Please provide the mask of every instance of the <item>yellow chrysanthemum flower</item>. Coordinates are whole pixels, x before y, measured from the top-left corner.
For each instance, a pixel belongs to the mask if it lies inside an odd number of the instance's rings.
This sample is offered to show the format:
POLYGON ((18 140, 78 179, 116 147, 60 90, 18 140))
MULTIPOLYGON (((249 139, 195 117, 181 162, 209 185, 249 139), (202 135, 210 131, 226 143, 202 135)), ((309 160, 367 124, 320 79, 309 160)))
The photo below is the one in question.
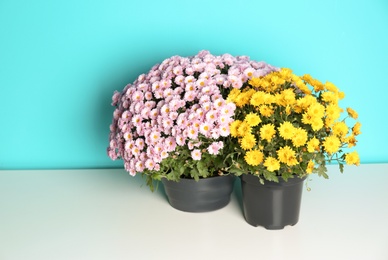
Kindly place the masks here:
POLYGON ((338 95, 336 93, 330 92, 323 92, 321 95, 324 102, 336 104, 338 103, 338 95))
POLYGON ((271 157, 267 157, 264 162, 264 166, 266 167, 268 171, 273 172, 280 169, 280 162, 275 158, 271 157))
POLYGON ((272 90, 272 88, 270 78, 263 78, 261 81, 261 85, 260 85, 263 90, 267 92, 271 92, 272 90))
POLYGON ((252 151, 248 151, 245 155, 244 158, 247 163, 248 164, 252 166, 256 166, 263 162, 263 153, 261 151, 257 150, 250 150, 252 151))
POLYGON ((243 121, 237 120, 236 120, 232 122, 230 126, 230 132, 232 137, 237 137, 239 136, 238 131, 239 128, 242 122, 243 121))
POLYGON ((326 116, 327 116, 325 120, 325 125, 328 127, 336 120, 340 117, 342 110, 338 105, 334 104, 330 104, 326 106, 326 116))
POLYGON ((315 98, 314 100, 311 100, 310 96, 307 95, 302 98, 300 98, 296 100, 296 104, 294 105, 294 109, 296 113, 302 113, 307 110, 308 107, 314 102, 315 102, 315 98))
POLYGON ((305 124, 311 124, 313 120, 312 116, 308 113, 306 112, 307 113, 303 113, 302 118, 302 122, 305 124))
POLYGON ((318 131, 323 128, 324 124, 323 120, 319 118, 317 118, 313 119, 310 123, 311 127, 312 127, 313 131, 318 131))
POLYGON ((259 107, 259 111, 261 115, 265 117, 269 117, 273 115, 274 113, 274 111, 272 107, 273 106, 263 105, 259 107))
POLYGON ((250 133, 246 133, 241 140, 241 148, 245 150, 249 150, 253 148, 256 144, 256 140, 254 135, 250 133))
POLYGON ((256 126, 260 123, 261 123, 261 119, 259 115, 255 113, 252 113, 252 112, 247 115, 246 116, 244 120, 247 124, 251 126, 251 127, 256 126))
POLYGON ((265 124, 267 125, 263 125, 260 129, 260 138, 263 139, 267 140, 269 142, 271 141, 276 132, 275 127, 273 124, 265 124))
POLYGON ((354 110, 352 108, 348 107, 347 110, 348 115, 352 118, 355 119, 359 118, 358 117, 358 113, 354 110))
POLYGON ((335 123, 332 128, 334 134, 339 137, 341 138, 345 136, 348 132, 348 127, 345 122, 341 121, 335 123))
POLYGON ((357 151, 352 151, 354 152, 348 153, 345 155, 345 162, 349 165, 357 165, 357 167, 360 163, 360 159, 358 154, 357 151))
POLYGON ((313 172, 315 164, 311 159, 308 163, 306 170, 306 173, 311 174, 313 172))
POLYGON ((250 99, 250 93, 246 92, 241 92, 234 100, 233 102, 235 103, 237 107, 242 107, 249 103, 250 99))
POLYGON ((266 93, 262 91, 257 91, 257 92, 253 94, 250 100, 250 104, 254 106, 258 106, 257 107, 265 103, 265 95, 266 93))
POLYGON ((247 122, 243 121, 244 122, 241 122, 239 126, 237 132, 238 130, 238 136, 242 136, 241 137, 251 132, 251 128, 249 124, 247 122))
POLYGON ((343 92, 338 92, 337 95, 339 99, 343 99, 345 97, 345 93, 343 92))
POLYGON ((357 141, 354 135, 355 134, 351 134, 351 135, 345 138, 344 137, 344 142, 347 143, 348 147, 349 148, 354 147, 356 145, 357 141))
POLYGON ((296 158, 296 154, 294 150, 293 150, 288 146, 283 146, 285 147, 281 147, 277 152, 278 157, 279 161, 288 165, 289 166, 297 165, 298 163, 297 159, 296 158))
POLYGON ((271 104, 276 102, 276 100, 275 96, 269 93, 265 93, 264 98, 264 104, 270 105, 271 104))
POLYGON ((234 102, 237 97, 238 97, 241 92, 240 89, 234 88, 233 88, 230 92, 227 98, 227 101, 234 102))
POLYGON ((325 111, 325 107, 321 104, 317 102, 311 104, 307 110, 307 112, 311 117, 316 118, 322 118, 324 115, 325 111))
POLYGON ((280 73, 279 71, 279 76, 283 79, 287 81, 290 81, 293 74, 292 75, 292 70, 288 68, 281 68, 280 73))
POLYGON ((276 85, 281 85, 285 83, 285 80, 281 77, 279 73, 276 73, 278 74, 272 76, 271 79, 271 83, 274 83, 271 85, 278 86, 276 85))
POLYGON ((295 94, 293 89, 289 88, 290 89, 286 89, 281 92, 279 97, 278 100, 278 104, 282 106, 293 105, 296 103, 296 99, 295 94))
POLYGON ((307 144, 307 151, 311 153, 315 152, 313 151, 318 151, 319 149, 319 145, 320 143, 318 138, 314 137, 308 141, 307 144))
POLYGON ((336 136, 332 135, 327 137, 326 138, 323 142, 323 145, 325 149, 325 151, 329 153, 329 154, 336 153, 339 149, 341 145, 340 139, 336 136))
POLYGON ((279 127, 278 128, 279 133, 281 137, 287 140, 291 140, 295 134, 295 132, 296 128, 293 126, 291 122, 286 121, 282 123, 281 123, 279 127))
POLYGON ((256 77, 252 77, 248 82, 251 86, 258 88, 261 84, 261 79, 256 77))
POLYGON ((308 95, 312 94, 312 92, 309 88, 305 83, 302 78, 292 73, 291 80, 297 88, 305 94, 308 95))
POLYGON ((360 127, 361 129, 361 123, 357 122, 356 123, 353 127, 352 129, 352 133, 356 136, 360 134, 361 134, 360 127))
POLYGON ((339 90, 334 84, 330 82, 326 82, 325 84, 325 88, 330 91, 334 93, 338 93, 339 91, 339 90))
POLYGON ((296 128, 294 135, 292 139, 292 142, 295 147, 299 147, 305 145, 307 141, 308 137, 308 134, 306 130, 302 128, 296 128))
POLYGON ((313 79, 311 76, 312 75, 306 74, 302 76, 301 79, 302 79, 307 83, 311 85, 312 85, 313 79))
POLYGON ((321 91, 325 89, 325 87, 323 83, 316 79, 312 79, 311 83, 309 84, 312 86, 313 86, 315 92, 317 92, 321 91))

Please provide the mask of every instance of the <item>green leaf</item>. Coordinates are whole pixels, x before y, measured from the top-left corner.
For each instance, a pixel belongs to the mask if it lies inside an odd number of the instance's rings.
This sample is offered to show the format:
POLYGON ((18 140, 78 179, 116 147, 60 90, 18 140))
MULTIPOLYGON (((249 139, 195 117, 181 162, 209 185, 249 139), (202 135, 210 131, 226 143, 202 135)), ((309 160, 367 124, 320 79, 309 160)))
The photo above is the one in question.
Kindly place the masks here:
POLYGON ((243 170, 234 166, 230 167, 230 169, 229 167, 228 172, 237 175, 235 176, 239 176, 247 172, 243 170))
POLYGON ((326 174, 327 170, 327 169, 325 165, 321 165, 317 168, 317 172, 318 176, 321 176, 325 178, 326 179, 327 179, 330 177, 326 174))
POLYGON ((275 173, 274 172, 264 171, 264 173, 263 174, 265 179, 269 181, 279 182, 279 180, 275 173))
POLYGON ((194 168, 190 171, 190 175, 194 180, 198 181, 199 179, 199 173, 197 169, 195 168, 194 168))
POLYGON ((339 164, 339 168, 341 173, 343 173, 344 169, 344 164, 340 163, 339 164))

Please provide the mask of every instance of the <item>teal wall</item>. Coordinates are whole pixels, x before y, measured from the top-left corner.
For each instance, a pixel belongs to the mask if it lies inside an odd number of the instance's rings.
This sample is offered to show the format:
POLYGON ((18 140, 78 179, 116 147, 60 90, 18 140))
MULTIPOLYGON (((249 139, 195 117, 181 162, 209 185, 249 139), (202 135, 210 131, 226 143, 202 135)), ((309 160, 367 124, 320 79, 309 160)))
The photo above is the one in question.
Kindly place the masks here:
POLYGON ((88 1, 80 0, 0 0, 0 169, 119 167, 121 162, 111 162, 105 152, 108 142, 109 126, 113 109, 110 105, 112 92, 121 89, 155 64, 172 55, 193 55, 204 48, 215 54, 229 53, 235 55, 247 55, 256 60, 262 60, 279 67, 290 67, 298 74, 308 73, 322 81, 331 81, 347 94, 341 106, 351 106, 358 111, 362 127, 358 148, 362 163, 388 162, 387 107, 386 95, 388 64, 388 0, 331 0, 327 1, 287 0, 271 1, 245 0, 198 0, 194 1, 158 0, 141 1, 107 0, 88 1))

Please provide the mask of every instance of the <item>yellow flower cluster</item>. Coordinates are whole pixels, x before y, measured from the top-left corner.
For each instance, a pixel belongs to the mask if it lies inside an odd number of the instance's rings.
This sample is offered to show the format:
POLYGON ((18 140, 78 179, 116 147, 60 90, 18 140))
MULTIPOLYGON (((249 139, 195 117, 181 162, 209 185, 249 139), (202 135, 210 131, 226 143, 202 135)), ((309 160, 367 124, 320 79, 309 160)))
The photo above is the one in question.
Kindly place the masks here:
MULTIPOLYGON (((244 154, 244 161, 251 166, 262 166, 270 172, 298 167, 303 169, 303 173, 313 173, 320 154, 327 158, 335 158, 340 159, 348 164, 359 165, 360 161, 357 151, 337 156, 342 152, 342 148, 349 148, 356 145, 356 136, 360 134, 361 123, 357 122, 350 129, 345 122, 345 118, 341 118, 343 109, 338 106, 339 100, 344 99, 344 94, 331 82, 322 83, 309 75, 297 76, 289 69, 282 69, 278 72, 273 72, 263 77, 250 79, 248 85, 240 89, 232 89, 228 95, 227 100, 236 104, 235 120, 230 126, 231 136, 238 139, 238 143, 244 154)), ((357 119, 359 114, 351 108, 346 108, 348 117, 357 119)))

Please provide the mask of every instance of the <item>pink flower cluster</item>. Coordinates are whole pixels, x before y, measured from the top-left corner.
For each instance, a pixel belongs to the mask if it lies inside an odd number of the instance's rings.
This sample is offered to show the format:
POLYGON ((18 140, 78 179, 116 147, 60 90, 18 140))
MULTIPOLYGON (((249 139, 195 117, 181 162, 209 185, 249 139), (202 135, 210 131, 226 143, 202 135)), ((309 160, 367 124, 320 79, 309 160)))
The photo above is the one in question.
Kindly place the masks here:
POLYGON ((254 76, 262 76, 278 69, 263 62, 250 61, 246 56, 235 57, 231 55, 213 56, 207 51, 202 51, 193 57, 186 57, 174 56, 156 65, 146 74, 140 75, 133 84, 128 84, 122 92, 114 92, 112 105, 116 107, 110 127, 110 143, 107 150, 110 158, 115 160, 120 158, 124 160, 125 169, 132 175, 145 171, 159 171, 162 160, 176 152, 177 147, 186 147, 190 152, 192 160, 201 160, 204 150, 213 155, 219 155, 224 145, 221 138, 230 135, 229 128, 235 108, 234 104, 225 100, 222 94, 233 88, 241 88, 246 81, 254 76))

